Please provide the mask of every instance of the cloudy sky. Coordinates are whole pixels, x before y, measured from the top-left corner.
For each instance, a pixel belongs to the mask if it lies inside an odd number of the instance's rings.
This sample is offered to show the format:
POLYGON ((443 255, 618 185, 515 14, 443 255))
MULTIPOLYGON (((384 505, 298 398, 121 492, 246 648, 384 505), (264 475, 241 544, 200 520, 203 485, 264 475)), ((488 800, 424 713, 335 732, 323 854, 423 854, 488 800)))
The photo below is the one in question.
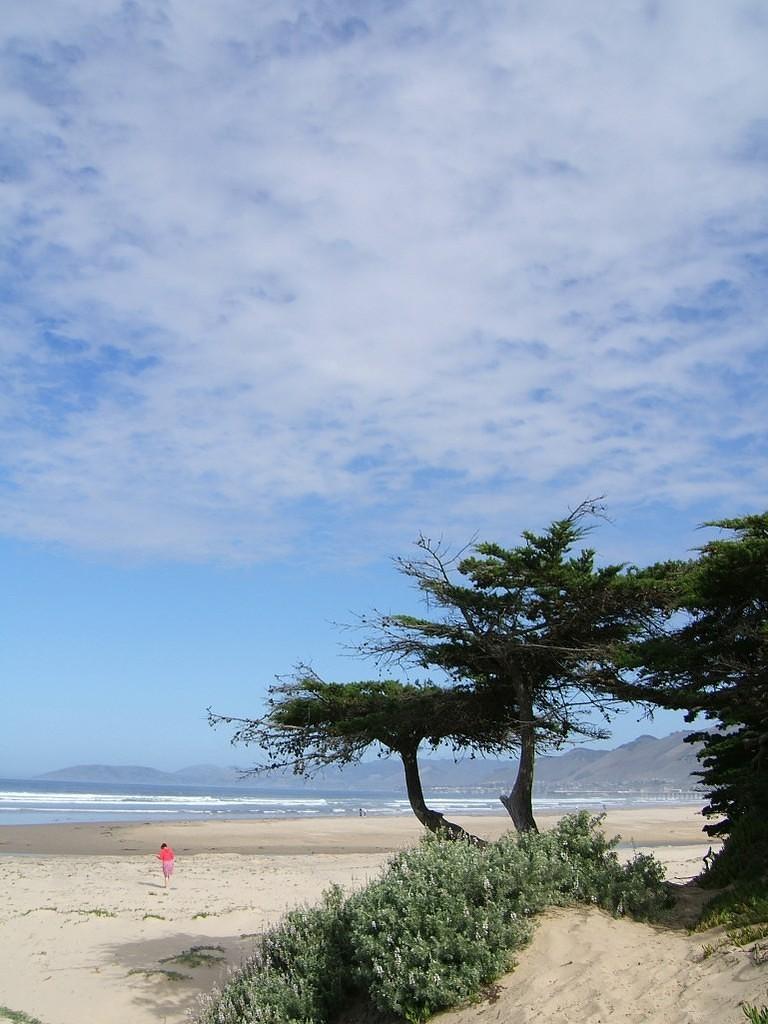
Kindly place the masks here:
POLYGON ((700 521, 766 507, 765 322, 768 268, 768 12, 762 1, 589 2, 465 0, 125 0, 11 0, 0 25, 0 205, 3 270, 0 330, 0 550, 6 567, 0 664, 8 709, 0 738, 0 774, 87 760, 141 761, 163 767, 235 757, 204 724, 204 708, 251 711, 273 675, 309 658, 323 674, 359 676, 372 670, 338 660, 336 622, 357 611, 415 600, 390 563, 422 531, 460 545, 475 535, 513 544, 522 528, 542 526, 588 496, 605 495, 612 519, 594 541, 607 557, 635 561, 682 553, 701 540, 700 521))

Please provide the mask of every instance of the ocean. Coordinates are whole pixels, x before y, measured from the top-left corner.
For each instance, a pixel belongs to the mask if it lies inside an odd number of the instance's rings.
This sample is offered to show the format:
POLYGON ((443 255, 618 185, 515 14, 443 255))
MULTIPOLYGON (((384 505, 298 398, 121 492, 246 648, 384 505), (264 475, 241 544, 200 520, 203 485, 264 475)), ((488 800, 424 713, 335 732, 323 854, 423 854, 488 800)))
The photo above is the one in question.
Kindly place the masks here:
MULTIPOLYGON (((400 815, 413 813, 403 793, 320 791, 299 787, 265 791, 235 787, 169 786, 54 782, 43 780, 18 780, 0 780, 0 825, 12 825, 105 822, 180 821, 212 819, 254 819, 349 815, 400 815)), ((701 794, 676 792, 672 795, 627 793, 563 795, 534 799, 534 810, 539 813, 585 808, 596 812, 613 807, 647 806, 701 802, 701 794)), ((506 814, 496 794, 440 793, 426 793, 428 805, 448 815, 506 814)))

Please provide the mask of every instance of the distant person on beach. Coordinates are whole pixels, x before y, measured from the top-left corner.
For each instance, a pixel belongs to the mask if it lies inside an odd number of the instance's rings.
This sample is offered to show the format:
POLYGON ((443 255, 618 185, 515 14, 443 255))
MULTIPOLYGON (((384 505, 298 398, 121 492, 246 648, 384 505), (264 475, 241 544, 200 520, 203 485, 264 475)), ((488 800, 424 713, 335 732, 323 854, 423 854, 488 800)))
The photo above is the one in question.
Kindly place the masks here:
POLYGON ((164 884, 165 888, 169 887, 171 877, 173 873, 175 860, 175 855, 173 849, 169 847, 166 843, 162 843, 159 851, 155 856, 161 861, 164 879, 164 884))

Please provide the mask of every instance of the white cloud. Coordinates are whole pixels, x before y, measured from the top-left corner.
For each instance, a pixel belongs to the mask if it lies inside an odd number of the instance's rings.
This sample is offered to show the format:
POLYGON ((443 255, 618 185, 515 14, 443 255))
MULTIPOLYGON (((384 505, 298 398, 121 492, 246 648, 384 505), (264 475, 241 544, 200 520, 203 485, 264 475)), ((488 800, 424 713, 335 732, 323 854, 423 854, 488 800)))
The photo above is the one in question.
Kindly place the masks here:
POLYGON ((606 491, 614 509, 639 497, 678 506, 764 502, 764 331, 766 258, 764 120, 766 20, 754 3, 603 4, 395 3, 128 3, 107 6, 70 0, 6 18, 1 113, 9 142, 0 162, 7 189, 0 215, 8 243, 6 305, 0 510, 7 533, 76 545, 187 557, 262 558, 317 544, 331 551, 348 537, 389 547, 434 522, 457 531, 508 531, 511 517, 529 526, 531 509, 557 515, 569 501, 606 491))

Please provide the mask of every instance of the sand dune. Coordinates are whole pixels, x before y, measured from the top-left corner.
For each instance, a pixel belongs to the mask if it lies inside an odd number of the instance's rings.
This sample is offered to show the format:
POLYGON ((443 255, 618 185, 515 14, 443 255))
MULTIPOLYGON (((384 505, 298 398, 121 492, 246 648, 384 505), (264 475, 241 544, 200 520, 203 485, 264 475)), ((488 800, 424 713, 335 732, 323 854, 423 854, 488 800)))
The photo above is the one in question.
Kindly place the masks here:
POLYGON ((496 1021, 535 1024, 604 1024, 622 1022, 653 1024, 734 1024, 745 1021, 738 1004, 743 1000, 766 1003, 768 968, 754 964, 748 950, 729 950, 704 959, 702 947, 712 936, 656 928, 623 919, 617 920, 598 910, 582 908, 546 912, 529 947, 520 955, 518 968, 502 980, 492 1002, 437 1016, 438 1024, 491 1024, 496 1021))
MULTIPOLYGON (((376 876, 392 850, 417 842, 421 830, 411 818, 337 818, 257 823, 209 822, 158 827, 154 825, 8 827, 0 829, 0 879, 5 897, 0 915, 0 1005, 24 1012, 46 1024, 79 1024, 88 1019, 120 1024, 180 1024, 198 997, 249 951, 256 935, 294 905, 315 901, 332 882, 351 889, 376 876), (172 888, 166 892, 154 853, 162 840, 173 845, 179 858, 172 888), (198 946, 204 962, 183 955, 198 946)), ((748 952, 724 952, 703 960, 700 948, 710 937, 654 928, 577 909, 545 914, 531 946, 520 954, 518 968, 500 983, 497 1000, 442 1016, 446 1024, 482 1024, 493 1021, 581 1022, 626 1021, 727 1024, 741 1020, 738 1001, 768 1002, 768 969, 751 963, 748 952)), ((613 812, 605 830, 624 835, 622 851, 651 850, 667 864, 670 879, 681 884, 698 872, 706 849, 696 808, 669 808, 613 812)), ((508 819, 501 815, 461 820, 464 825, 491 839, 509 827, 508 819)))

